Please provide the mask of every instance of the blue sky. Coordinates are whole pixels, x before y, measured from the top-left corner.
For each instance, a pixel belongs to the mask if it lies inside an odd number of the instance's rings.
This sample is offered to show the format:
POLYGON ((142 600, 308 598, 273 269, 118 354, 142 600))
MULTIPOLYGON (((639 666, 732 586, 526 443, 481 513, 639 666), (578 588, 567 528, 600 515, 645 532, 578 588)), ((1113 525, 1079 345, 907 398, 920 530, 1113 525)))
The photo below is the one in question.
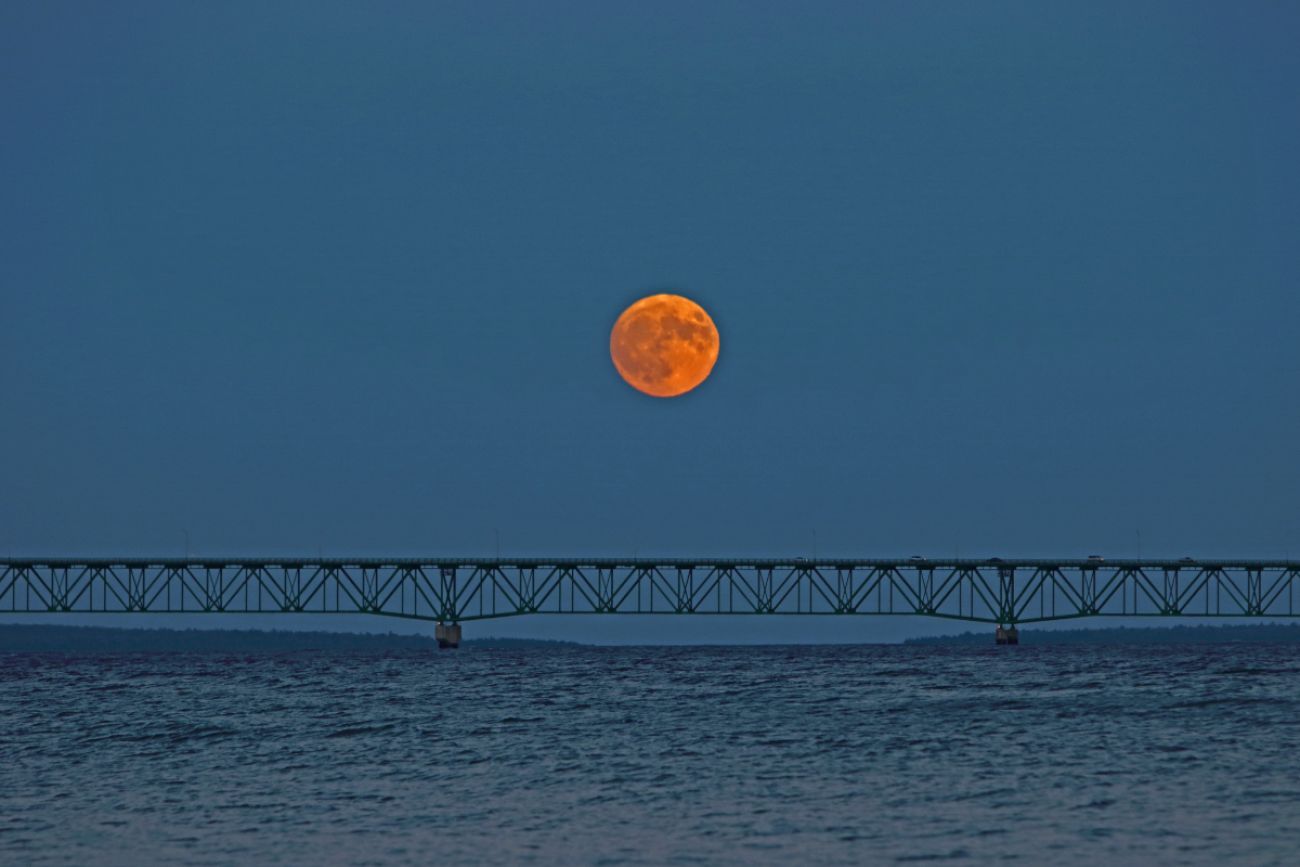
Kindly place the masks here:
MULTIPOLYGON (((843 555, 1300 556, 1299 408, 1300 128, 1296 7, 1282 3, 492 3, 6 3, 0 7, 0 174, 0 550, 9 553, 179 553, 263 554, 468 554, 510 553, 843 555), (712 378, 685 398, 654 401, 621 383, 608 358, 608 329, 628 302, 666 288, 699 300, 720 326, 723 351, 712 378)), ((682 629, 749 639, 769 627, 748 622, 682 629)), ((886 627, 863 620, 837 629, 865 638, 886 627)))

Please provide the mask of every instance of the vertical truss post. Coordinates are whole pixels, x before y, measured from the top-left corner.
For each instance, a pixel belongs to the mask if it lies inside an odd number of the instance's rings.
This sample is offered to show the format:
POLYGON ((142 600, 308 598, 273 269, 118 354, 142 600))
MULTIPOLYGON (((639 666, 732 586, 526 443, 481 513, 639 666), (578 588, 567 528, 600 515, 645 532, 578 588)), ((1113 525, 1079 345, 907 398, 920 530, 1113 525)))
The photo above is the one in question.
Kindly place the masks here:
POLYGON ((918 589, 917 596, 919 604, 917 613, 926 614, 934 614, 937 607, 936 594, 934 584, 934 568, 929 566, 917 566, 916 570, 918 589))
POLYGON ((535 613, 538 609, 537 604, 536 571, 535 567, 526 567, 520 566, 517 571, 518 587, 518 613, 535 613))
POLYGON ((774 570, 770 568, 757 567, 755 571, 756 583, 755 613, 774 613, 774 598, 775 594, 774 583, 774 570))
POLYGON ((1246 579, 1247 583, 1245 612, 1246 616, 1262 616, 1264 612, 1263 599, 1263 577, 1261 568, 1247 568, 1246 573, 1246 579))
POLYGON ((281 571, 281 594, 282 610, 289 612, 302 612, 302 594, 303 590, 301 574, 302 570, 301 566, 296 564, 286 564, 281 571))
POLYGON ((999 586, 999 605, 997 618, 1001 624, 1012 625, 1016 622, 1015 601, 1015 567, 998 566, 999 586))
POLYGON ((595 601, 592 609, 598 613, 612 613, 614 609, 614 568, 598 566, 596 572, 595 601))
POLYGON ((50 595, 49 610, 54 611, 70 611, 69 599, 68 567, 63 567, 62 569, 54 568, 50 570, 50 595))
POLYGON ((676 579, 674 607, 675 613, 691 613, 694 609, 694 565, 679 565, 676 569, 676 579))
POLYGON ((837 575, 836 590, 834 610, 836 614, 845 614, 854 610, 854 570, 852 566, 839 566, 836 571, 837 575))
POLYGON ((203 597, 200 601, 201 609, 205 612, 224 611, 224 566, 209 566, 204 569, 203 597))
POLYGON ((1080 569, 1080 594, 1082 602, 1079 612, 1082 615, 1095 615, 1099 613, 1099 591, 1097 585, 1097 566, 1093 564, 1087 564, 1080 569))
POLYGON ((457 619, 456 601, 458 593, 457 566, 452 565, 439 567, 440 584, 437 596, 440 608, 437 614, 438 620, 445 623, 454 623, 457 619))

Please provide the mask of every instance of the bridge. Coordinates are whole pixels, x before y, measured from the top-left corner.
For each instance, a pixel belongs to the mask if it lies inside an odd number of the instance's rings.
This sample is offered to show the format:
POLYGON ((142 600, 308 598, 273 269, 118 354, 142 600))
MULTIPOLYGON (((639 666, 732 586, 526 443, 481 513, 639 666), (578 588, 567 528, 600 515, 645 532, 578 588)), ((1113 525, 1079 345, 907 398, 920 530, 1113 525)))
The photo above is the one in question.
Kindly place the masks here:
POLYGON ((462 622, 537 614, 589 614, 923 616, 996 625, 999 643, 1017 643, 1019 624, 1093 617, 1295 617, 1300 560, 1034 559, 892 559, 426 558, 202 558, 25 558, 0 560, 0 613, 261 613, 366 614, 437 622, 439 644, 458 645, 462 622))

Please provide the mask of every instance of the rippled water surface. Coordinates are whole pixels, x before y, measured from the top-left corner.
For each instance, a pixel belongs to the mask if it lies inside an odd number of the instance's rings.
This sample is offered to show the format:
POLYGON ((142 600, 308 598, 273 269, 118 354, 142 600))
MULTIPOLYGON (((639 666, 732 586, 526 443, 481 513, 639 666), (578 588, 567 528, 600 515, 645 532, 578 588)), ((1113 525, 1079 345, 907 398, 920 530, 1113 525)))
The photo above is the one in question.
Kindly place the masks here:
POLYGON ((398 655, 0 655, 0 863, 539 863, 855 863, 1015 859, 1032 864, 1295 864, 1300 833, 1300 647, 1223 645, 1173 648, 670 648, 457 651, 398 655))

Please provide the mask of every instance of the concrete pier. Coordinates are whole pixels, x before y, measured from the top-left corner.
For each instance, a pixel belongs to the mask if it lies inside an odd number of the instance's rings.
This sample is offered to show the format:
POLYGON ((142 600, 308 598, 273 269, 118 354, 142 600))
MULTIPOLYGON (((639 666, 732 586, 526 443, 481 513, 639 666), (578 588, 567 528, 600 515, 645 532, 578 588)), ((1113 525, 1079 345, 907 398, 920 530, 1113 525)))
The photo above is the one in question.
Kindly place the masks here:
POLYGON ((435 636, 439 649, 453 649, 458 648, 461 640, 462 626, 457 623, 448 623, 438 622, 435 627, 435 636))
POLYGON ((995 643, 998 645, 1018 645, 1018 629, 1014 626, 1004 627, 1000 625, 996 628, 995 637, 995 643))

